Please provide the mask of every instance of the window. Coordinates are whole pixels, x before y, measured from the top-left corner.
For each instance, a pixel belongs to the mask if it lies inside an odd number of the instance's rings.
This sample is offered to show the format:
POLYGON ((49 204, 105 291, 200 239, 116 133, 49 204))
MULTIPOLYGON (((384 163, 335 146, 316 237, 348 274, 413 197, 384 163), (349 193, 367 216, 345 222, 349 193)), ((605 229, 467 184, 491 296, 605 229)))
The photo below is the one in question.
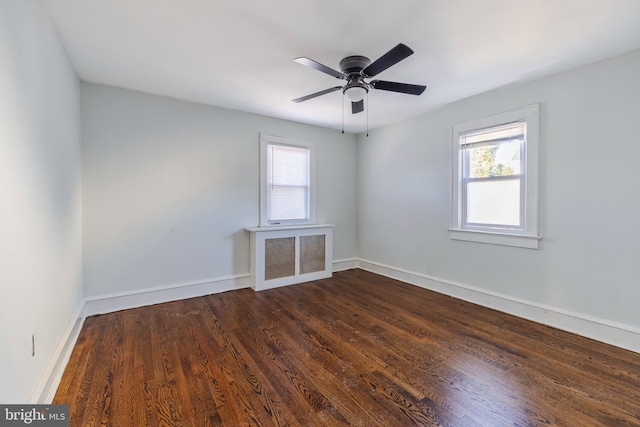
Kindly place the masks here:
POLYGON ((315 220, 314 185, 314 168, 313 149, 312 144, 302 141, 262 134, 260 138, 261 168, 261 226, 276 225, 309 224, 315 220))
POLYGON ((452 135, 452 220, 450 235, 452 239, 499 244, 538 249, 538 210, 538 124, 539 108, 537 104, 517 110, 465 122, 454 125, 452 135))

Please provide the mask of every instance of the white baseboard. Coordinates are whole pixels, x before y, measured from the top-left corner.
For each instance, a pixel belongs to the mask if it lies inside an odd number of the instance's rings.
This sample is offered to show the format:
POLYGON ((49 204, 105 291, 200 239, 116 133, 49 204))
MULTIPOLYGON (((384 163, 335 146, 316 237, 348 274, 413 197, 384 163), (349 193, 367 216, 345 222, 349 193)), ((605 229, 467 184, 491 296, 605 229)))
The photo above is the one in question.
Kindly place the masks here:
POLYGON ((571 312, 562 308, 544 305, 479 288, 389 266, 361 259, 358 262, 358 268, 421 287, 506 313, 573 333, 635 352, 640 354, 640 329, 621 323, 579 313, 571 312))
POLYGON ((83 317, 150 305, 190 298, 250 287, 252 283, 252 277, 248 274, 237 275, 191 282, 181 283, 165 286, 102 295, 86 298, 82 312, 83 317))
MULTIPOLYGON (((83 318, 88 316, 161 303, 190 298, 244 288, 253 287, 253 278, 249 273, 231 276, 171 285, 124 292, 99 295, 85 299, 82 314, 83 318)), ((340 271, 357 268, 359 260, 355 258, 333 260, 333 271, 340 271)))
POLYGON ((358 268, 359 262, 359 258, 344 258, 346 259, 333 260, 333 272, 343 271, 346 270, 358 268))
POLYGON ((30 404, 46 404, 52 402, 63 374, 79 335, 84 319, 80 314, 82 310, 82 305, 76 311, 76 315, 70 320, 55 348, 48 360, 37 384, 32 392, 28 402, 30 404))

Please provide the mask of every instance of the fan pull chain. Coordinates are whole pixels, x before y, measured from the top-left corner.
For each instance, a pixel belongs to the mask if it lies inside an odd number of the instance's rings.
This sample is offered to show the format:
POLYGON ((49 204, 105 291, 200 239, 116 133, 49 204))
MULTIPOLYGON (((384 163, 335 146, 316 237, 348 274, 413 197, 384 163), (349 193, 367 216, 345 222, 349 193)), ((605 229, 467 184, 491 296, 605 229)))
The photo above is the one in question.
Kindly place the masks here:
POLYGON ((369 135, 369 103, 368 96, 368 92, 367 90, 366 97, 366 112, 367 116, 366 123, 366 136, 368 139, 369 135))
POLYGON ((344 98, 345 96, 343 91, 342 104, 342 134, 344 134, 344 98))

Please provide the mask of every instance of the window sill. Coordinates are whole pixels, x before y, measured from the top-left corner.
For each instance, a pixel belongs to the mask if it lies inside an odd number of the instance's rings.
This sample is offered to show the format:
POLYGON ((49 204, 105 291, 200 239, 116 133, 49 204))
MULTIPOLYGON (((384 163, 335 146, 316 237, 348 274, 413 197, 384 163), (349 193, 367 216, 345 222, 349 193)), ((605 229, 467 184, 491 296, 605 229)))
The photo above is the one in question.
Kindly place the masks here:
POLYGON ((457 240, 491 244, 524 248, 531 249, 538 249, 541 236, 519 235, 489 232, 457 229, 449 229, 449 235, 452 240, 457 240))
POLYGON ((281 230, 311 229, 317 228, 321 228, 334 227, 334 224, 300 224, 298 225, 266 225, 255 227, 246 227, 245 230, 252 232, 263 232, 281 230))

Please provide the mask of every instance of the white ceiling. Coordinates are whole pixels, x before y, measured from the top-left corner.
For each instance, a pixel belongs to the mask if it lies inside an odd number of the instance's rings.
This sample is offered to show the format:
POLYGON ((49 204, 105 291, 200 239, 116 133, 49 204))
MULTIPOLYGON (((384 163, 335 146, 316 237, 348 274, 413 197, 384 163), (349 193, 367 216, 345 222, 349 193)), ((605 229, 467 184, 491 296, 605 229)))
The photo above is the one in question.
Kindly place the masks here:
MULTIPOLYGON (((51 16, 75 69, 82 80, 339 129, 342 122, 342 95, 339 91, 298 104, 292 103, 292 99, 345 83, 330 76, 295 63, 294 57, 306 56, 335 69, 342 58, 354 54, 367 56, 373 61, 400 42, 412 48, 415 54, 378 75, 377 79, 428 85, 421 97, 374 90, 369 95, 369 126, 373 128, 420 114, 448 103, 502 86, 535 79, 640 48, 640 0, 237 0, 42 0, 51 16)), ((367 113, 351 115, 348 103, 345 118, 345 130, 360 133, 366 128, 367 113)))

